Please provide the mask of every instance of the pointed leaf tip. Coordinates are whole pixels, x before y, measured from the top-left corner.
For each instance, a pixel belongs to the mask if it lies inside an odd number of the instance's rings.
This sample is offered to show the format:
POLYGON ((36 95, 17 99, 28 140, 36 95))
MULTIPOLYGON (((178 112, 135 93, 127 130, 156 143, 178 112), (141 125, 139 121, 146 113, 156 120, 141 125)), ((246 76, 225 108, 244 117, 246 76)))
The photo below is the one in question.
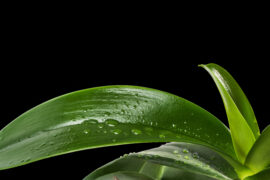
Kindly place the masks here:
POLYGON ((238 84, 230 74, 225 69, 218 65, 213 63, 205 65, 199 65, 203 68, 210 74, 214 81, 217 86, 223 100, 227 115, 231 131, 234 148, 239 159, 243 164, 249 151, 257 138, 259 137, 260 133, 258 125, 254 113, 250 104, 247 98, 242 90, 238 84))

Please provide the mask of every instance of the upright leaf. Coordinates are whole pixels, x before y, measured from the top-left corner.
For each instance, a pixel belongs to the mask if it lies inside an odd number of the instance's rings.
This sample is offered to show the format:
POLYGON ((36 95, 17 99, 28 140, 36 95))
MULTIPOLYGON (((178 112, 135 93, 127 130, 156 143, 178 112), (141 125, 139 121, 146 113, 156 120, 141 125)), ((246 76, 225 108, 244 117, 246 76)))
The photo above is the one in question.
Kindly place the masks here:
POLYGON ((203 109, 192 103, 186 100, 168 93, 146 88, 131 86, 107 86, 83 90, 64 95, 53 99, 38 106, 23 114, 16 119, 0 131, 0 169, 5 169, 21 165, 49 157, 71 152, 87 149, 108 146, 124 144, 150 142, 160 142, 183 141, 192 142, 205 145, 230 156, 235 158, 229 130, 215 117, 203 109))
MULTIPOLYGON (((147 176, 155 180, 160 179, 173 179, 171 180, 180 179, 216 179, 223 180, 238 179, 239 177, 232 166, 218 153, 208 148, 201 145, 185 143, 168 143, 159 147, 137 153, 132 153, 110 163, 96 170, 86 177, 84 180, 88 180, 101 179, 105 177, 112 178, 117 173, 127 172, 131 172, 134 174, 147 176)), ((243 171, 239 172, 240 176, 248 172, 243 166, 243 171)))
POLYGON ((205 65, 199 65, 209 72, 215 82, 222 97, 225 107, 227 115, 232 136, 233 144, 238 158, 243 164, 250 149, 254 143, 257 138, 259 137, 260 133, 256 119, 254 113, 250 104, 247 98, 243 92, 240 87, 234 79, 226 70, 219 66, 213 63, 205 65))
POLYGON ((246 160, 245 164, 249 167, 256 172, 258 172, 266 168, 266 167, 270 167, 270 125, 268 125, 257 140, 250 151, 246 159, 246 160))

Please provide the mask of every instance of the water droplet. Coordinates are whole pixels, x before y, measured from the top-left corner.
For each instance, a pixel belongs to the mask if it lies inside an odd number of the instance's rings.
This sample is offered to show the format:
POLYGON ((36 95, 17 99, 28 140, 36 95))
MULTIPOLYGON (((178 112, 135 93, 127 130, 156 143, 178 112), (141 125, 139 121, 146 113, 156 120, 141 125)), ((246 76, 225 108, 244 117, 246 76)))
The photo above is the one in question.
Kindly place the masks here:
POLYGON ((85 134, 88 134, 89 132, 90 131, 86 129, 82 132, 85 134))
POLYGON ((136 155, 140 158, 144 156, 141 154, 136 155))
POLYGON ((189 157, 188 156, 184 156, 184 159, 189 160, 189 157))
POLYGON ((187 124, 187 121, 182 122, 185 124, 187 124))
POLYGON ((198 153, 193 153, 193 155, 192 155, 194 159, 198 159, 199 157, 198 153))
POLYGON ((120 112, 120 114, 124 114, 125 112, 126 111, 122 109, 120 112))
POLYGON ((176 126, 176 124, 172 124, 172 127, 175 128, 176 126))
POLYGON ((219 136, 219 133, 216 133, 216 136, 219 136))
POLYGON ((173 152, 174 154, 178 154, 180 152, 178 150, 174 150, 173 152))
POLYGON ((116 135, 120 134, 122 131, 119 129, 115 129, 110 131, 112 132, 112 133, 116 135))
POLYGON ((104 124, 98 124, 98 128, 100 128, 100 129, 104 127, 104 124))
POLYGON ((107 119, 105 122, 108 126, 113 127, 119 124, 120 123, 116 120, 112 119, 107 119))
POLYGON ((105 112, 104 114, 105 116, 109 116, 111 114, 109 112, 105 112))
POLYGON ((129 154, 124 154, 123 157, 127 157, 128 155, 129 154))
POLYGON ((108 132, 105 130, 102 132, 105 134, 108 132))
POLYGON ((183 153, 187 153, 190 152, 186 149, 183 149, 182 151, 183 153))
POLYGON ((138 135, 142 133, 141 130, 135 129, 133 129, 131 130, 134 135, 138 135))
POLYGON ((161 138, 165 138, 166 136, 163 134, 159 134, 160 139, 161 138))
POLYGON ((116 142, 116 139, 112 139, 112 142, 116 142))
POLYGON ((86 122, 92 124, 97 124, 98 122, 98 121, 94 119, 90 119, 84 122, 86 122))
POLYGON ((177 154, 176 157, 181 158, 182 156, 183 155, 177 154))

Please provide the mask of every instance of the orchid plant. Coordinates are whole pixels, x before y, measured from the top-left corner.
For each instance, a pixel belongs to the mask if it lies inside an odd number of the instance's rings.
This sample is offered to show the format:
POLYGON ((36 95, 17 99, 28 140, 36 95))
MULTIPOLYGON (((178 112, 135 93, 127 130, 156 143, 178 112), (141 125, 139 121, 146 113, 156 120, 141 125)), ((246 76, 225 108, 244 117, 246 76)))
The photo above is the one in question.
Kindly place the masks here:
POLYGON ((88 180, 179 180, 183 179, 198 180, 211 180, 215 179, 224 180, 265 180, 270 179, 270 126, 266 127, 264 131, 260 132, 253 110, 247 98, 233 77, 224 69, 218 65, 212 63, 205 65, 199 65, 210 74, 218 88, 225 106, 229 124, 229 128, 213 115, 191 102, 172 94, 148 88, 133 86, 107 86, 87 89, 74 92, 57 97, 39 105, 19 116, 0 131, 0 169, 3 170, 19 166, 54 156, 77 151, 101 147, 136 143, 165 142, 162 146, 140 152, 127 154, 97 169, 83 179, 88 180))

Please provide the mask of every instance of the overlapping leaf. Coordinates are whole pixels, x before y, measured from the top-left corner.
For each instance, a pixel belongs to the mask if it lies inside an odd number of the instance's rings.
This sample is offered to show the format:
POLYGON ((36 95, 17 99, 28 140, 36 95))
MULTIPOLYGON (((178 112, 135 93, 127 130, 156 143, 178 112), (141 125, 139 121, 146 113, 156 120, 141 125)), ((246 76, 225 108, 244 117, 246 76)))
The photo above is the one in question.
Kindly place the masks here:
MULTIPOLYGON (((164 179, 168 180, 183 179, 217 179, 222 180, 237 179, 239 178, 235 170, 221 155, 210 149, 201 145, 185 143, 169 143, 160 147, 140 152, 141 153, 133 153, 116 160, 98 169, 85 178, 84 180, 92 180, 96 179, 101 180, 108 178, 118 177, 120 174, 129 172, 130 173, 147 177, 154 180, 164 179)), ((243 171, 239 174, 240 176, 245 172, 243 171)))
POLYGON ((270 125, 268 125, 262 133, 260 137, 259 137, 250 151, 247 157, 245 164, 256 172, 258 172, 270 166, 270 125))
POLYGON ((244 180, 269 180, 270 176, 270 168, 266 168, 268 169, 265 169, 254 175, 246 177, 244 180))

